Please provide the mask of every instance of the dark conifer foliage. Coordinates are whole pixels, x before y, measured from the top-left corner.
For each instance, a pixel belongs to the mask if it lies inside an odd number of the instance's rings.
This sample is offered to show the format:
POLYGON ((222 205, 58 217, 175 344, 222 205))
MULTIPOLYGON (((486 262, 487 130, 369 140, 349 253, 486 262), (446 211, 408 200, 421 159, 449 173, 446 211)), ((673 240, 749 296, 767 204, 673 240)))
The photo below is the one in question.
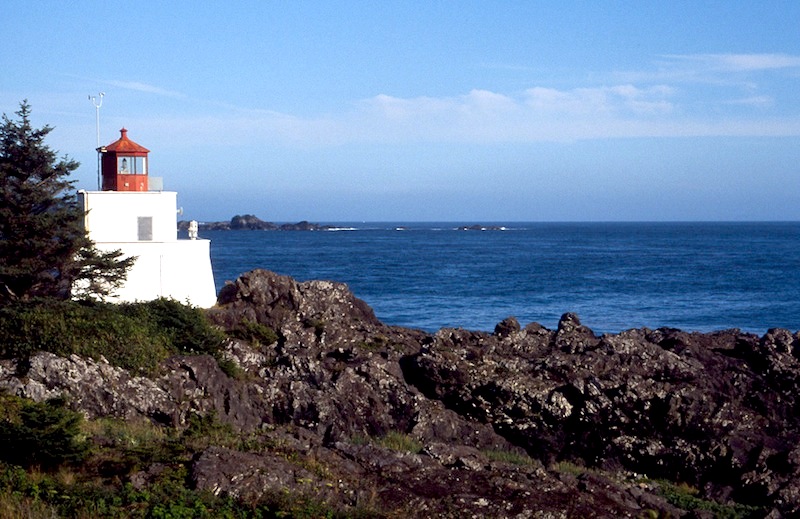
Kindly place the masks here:
POLYGON ((0 420, 0 441, 4 447, 0 457, 4 461, 27 468, 34 466, 45 469, 51 469, 63 464, 76 463, 83 459, 88 453, 89 444, 82 435, 80 425, 84 417, 78 412, 67 409, 65 400, 58 398, 39 403, 0 393, 0 404, 4 408, 0 420))
POLYGON ((44 142, 52 127, 33 128, 30 120, 31 106, 24 100, 16 113, 18 120, 11 120, 4 113, 0 127, 0 304, 40 297, 66 299, 74 295, 85 296, 106 296, 123 282, 133 259, 122 260, 119 251, 109 253, 98 251, 87 237, 83 227, 84 216, 69 176, 79 166, 77 162, 66 157, 60 158, 44 142))

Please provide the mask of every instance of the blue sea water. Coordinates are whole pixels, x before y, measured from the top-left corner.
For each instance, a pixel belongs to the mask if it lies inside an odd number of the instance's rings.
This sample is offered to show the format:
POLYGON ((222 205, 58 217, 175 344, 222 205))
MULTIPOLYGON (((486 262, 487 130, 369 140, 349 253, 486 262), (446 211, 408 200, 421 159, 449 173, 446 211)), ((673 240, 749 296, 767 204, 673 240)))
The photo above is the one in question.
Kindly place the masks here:
POLYGON ((207 231, 200 236, 211 239, 211 257, 217 288, 246 271, 261 267, 302 280, 325 279, 347 283, 356 296, 367 302, 384 323, 433 331, 445 326, 491 331, 498 321, 513 315, 524 325, 534 321, 554 330, 562 313, 574 312, 598 334, 642 327, 674 327, 696 332, 735 328, 761 334, 774 327, 800 330, 800 223, 730 223, 519 223, 491 224, 504 230, 462 231, 457 223, 344 223, 335 231, 207 231))

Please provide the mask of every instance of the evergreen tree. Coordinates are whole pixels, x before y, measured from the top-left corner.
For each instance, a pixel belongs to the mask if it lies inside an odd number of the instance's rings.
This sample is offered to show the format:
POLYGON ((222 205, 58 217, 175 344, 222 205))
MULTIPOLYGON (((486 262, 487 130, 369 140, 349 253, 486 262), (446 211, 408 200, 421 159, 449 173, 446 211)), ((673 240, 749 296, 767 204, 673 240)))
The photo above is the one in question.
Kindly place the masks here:
POLYGON ((84 212, 80 206, 71 180, 66 179, 80 164, 65 157, 60 159, 43 141, 52 129, 49 125, 38 129, 32 127, 30 120, 30 105, 23 100, 17 113, 19 120, 10 120, 4 113, 0 127, 0 304, 40 297, 66 299, 74 295, 85 296, 105 296, 121 285, 134 259, 122 259, 120 250, 108 253, 97 250, 87 236, 83 227, 84 212))
POLYGON ((79 462, 88 454, 89 444, 82 436, 80 426, 84 417, 78 412, 67 409, 65 399, 59 398, 39 403, 13 396, 0 394, 0 405, 4 407, 0 421, 0 442, 4 447, 0 455, 1 460, 28 468, 34 466, 50 470, 63 464, 79 462))

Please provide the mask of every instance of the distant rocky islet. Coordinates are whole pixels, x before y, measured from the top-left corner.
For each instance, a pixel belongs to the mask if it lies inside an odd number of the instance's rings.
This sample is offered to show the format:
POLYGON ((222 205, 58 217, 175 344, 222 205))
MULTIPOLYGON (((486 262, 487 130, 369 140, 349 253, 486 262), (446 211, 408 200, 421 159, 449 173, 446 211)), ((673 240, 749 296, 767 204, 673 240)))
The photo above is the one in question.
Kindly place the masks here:
MULTIPOLYGON (((262 220, 254 215, 248 214, 243 215, 235 215, 229 221, 207 222, 198 222, 198 231, 245 230, 284 231, 310 231, 331 230, 333 226, 316 224, 306 221, 302 221, 295 223, 278 224, 262 220)), ((190 222, 182 219, 178 224, 178 231, 187 231, 189 227, 190 222)))
MULTIPOLYGON (((278 224, 263 220, 252 214, 235 215, 228 221, 206 222, 198 222, 198 231, 254 230, 273 231, 322 231, 338 229, 336 226, 313 223, 305 220, 295 223, 278 224)), ((457 230, 472 231, 503 231, 505 227, 493 225, 484 225, 476 224, 456 227, 457 230)), ((181 219, 178 223, 178 231, 187 231, 191 222, 181 219)), ((397 229, 404 230, 404 226, 397 229)))

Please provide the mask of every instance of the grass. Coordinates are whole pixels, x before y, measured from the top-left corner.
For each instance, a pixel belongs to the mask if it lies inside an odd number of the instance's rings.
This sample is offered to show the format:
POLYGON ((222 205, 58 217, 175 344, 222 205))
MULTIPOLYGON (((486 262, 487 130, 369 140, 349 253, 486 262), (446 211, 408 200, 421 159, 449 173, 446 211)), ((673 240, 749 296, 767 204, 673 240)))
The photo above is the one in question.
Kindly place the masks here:
POLYGON ((553 465, 552 469, 556 472, 564 474, 568 474, 576 476, 589 472, 593 470, 573 463, 568 461, 559 461, 553 465))
POLYGON ((377 444, 388 449, 400 452, 405 452, 417 454, 421 452, 423 448, 422 443, 407 434, 396 431, 389 431, 383 436, 375 440, 377 444))
POLYGON ((22 496, 17 493, 0 492, 0 518, 7 519, 17 518, 36 519, 54 519, 59 517, 57 508, 49 504, 38 499, 22 496))
POLYGON ((530 466, 534 464, 534 460, 525 454, 521 454, 517 452, 506 450, 485 450, 481 452, 491 461, 506 463, 521 466, 530 466))
POLYGON ((350 439, 350 444, 357 446, 362 446, 371 443, 371 439, 369 436, 362 434, 354 434, 350 439))

